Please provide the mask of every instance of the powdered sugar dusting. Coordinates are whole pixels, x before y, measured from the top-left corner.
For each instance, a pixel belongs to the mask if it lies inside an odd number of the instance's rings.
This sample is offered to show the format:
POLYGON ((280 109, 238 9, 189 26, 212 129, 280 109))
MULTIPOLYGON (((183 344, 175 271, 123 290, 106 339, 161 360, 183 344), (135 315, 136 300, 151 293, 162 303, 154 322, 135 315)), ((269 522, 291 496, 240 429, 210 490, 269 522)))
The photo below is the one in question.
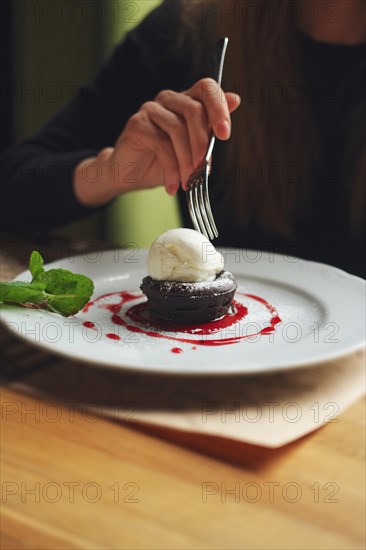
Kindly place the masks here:
POLYGON ((167 295, 171 294, 194 297, 196 295, 209 294, 213 296, 217 294, 221 294, 226 291, 233 289, 233 286, 236 285, 234 276, 229 271, 223 271, 219 273, 214 281, 204 281, 193 283, 188 283, 172 281, 156 281, 148 277, 144 278, 143 282, 149 289, 157 291, 163 295, 167 295))

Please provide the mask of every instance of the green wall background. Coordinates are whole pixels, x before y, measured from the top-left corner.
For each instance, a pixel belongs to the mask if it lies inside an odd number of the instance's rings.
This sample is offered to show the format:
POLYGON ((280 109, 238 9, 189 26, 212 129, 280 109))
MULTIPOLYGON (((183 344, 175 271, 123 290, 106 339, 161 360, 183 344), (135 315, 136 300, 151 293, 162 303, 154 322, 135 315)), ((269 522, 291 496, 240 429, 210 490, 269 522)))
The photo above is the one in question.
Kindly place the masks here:
MULTIPOLYGON (((170 228, 179 226, 180 222, 177 201, 160 188, 151 190, 132 192, 118 198, 110 208, 105 223, 106 235, 109 241, 115 241, 117 235, 118 244, 133 242, 142 247, 148 247, 159 234, 170 228)), ((111 36, 113 45, 120 40, 121 32, 121 24, 123 33, 127 32, 146 16, 148 12, 159 4, 162 0, 141 0, 137 2, 132 2, 121 0, 114 2, 116 19, 111 24, 112 31, 111 36)))
MULTIPOLYGON (((142 20, 148 12, 159 4, 161 0, 80 0, 73 2, 66 0, 14 0, 14 34, 15 38, 14 61, 15 72, 14 113, 15 136, 18 141, 30 136, 69 100, 81 84, 94 76, 125 33, 142 20)), ((148 247, 154 238, 168 228, 180 226, 180 220, 176 199, 168 196, 162 188, 152 190, 133 192, 120 197, 104 212, 85 221, 72 224, 57 231, 73 238, 101 238, 122 246, 132 242, 141 247, 148 247)))

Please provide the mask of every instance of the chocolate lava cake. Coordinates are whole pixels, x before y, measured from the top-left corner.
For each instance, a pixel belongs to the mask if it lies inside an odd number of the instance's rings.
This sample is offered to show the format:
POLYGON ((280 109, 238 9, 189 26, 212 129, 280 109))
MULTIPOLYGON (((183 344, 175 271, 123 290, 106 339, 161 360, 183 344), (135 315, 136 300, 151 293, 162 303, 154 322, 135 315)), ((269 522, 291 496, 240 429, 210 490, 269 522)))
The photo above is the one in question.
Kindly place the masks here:
POLYGON ((237 286, 234 276, 230 272, 222 270, 213 281, 191 282, 183 282, 153 279, 150 275, 144 278, 140 287, 148 299, 148 306, 152 317, 182 324, 198 324, 207 323, 218 319, 226 315, 231 305, 237 286))

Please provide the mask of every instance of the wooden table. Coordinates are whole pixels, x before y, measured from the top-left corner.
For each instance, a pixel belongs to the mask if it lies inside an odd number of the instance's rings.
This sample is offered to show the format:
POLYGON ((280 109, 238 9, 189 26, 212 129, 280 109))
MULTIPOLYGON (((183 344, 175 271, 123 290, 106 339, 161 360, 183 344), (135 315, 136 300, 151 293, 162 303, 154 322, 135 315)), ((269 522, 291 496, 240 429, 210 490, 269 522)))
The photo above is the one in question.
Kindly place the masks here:
MULTIPOLYGON (((271 450, 209 437, 190 437, 173 431, 141 426, 139 430, 126 423, 118 423, 99 418, 94 421, 72 408, 55 404, 14 391, 9 383, 11 376, 5 378, 1 391, 2 420, 1 443, 2 520, 1 525, 1 549, 41 549, 238 549, 247 548, 270 549, 348 549, 365 547, 365 473, 364 462, 365 440, 365 400, 360 400, 343 413, 338 420, 299 440, 278 450, 271 450)), ((22 270, 26 257, 16 255, 5 265, 4 278, 15 269, 22 270)))

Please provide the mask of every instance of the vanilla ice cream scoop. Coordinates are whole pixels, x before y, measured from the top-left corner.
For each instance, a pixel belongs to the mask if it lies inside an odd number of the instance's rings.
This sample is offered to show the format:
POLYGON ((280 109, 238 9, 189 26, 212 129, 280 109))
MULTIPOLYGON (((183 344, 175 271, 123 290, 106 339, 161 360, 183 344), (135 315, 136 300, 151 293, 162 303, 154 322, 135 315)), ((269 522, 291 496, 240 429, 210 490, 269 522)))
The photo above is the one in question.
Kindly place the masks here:
POLYGON ((149 251, 147 259, 147 266, 150 277, 156 280, 163 280, 183 282, 192 282, 213 281, 218 273, 222 272, 224 265, 224 260, 221 254, 217 252, 211 242, 203 235, 195 230, 183 228, 169 230, 157 238, 152 244, 149 251))

